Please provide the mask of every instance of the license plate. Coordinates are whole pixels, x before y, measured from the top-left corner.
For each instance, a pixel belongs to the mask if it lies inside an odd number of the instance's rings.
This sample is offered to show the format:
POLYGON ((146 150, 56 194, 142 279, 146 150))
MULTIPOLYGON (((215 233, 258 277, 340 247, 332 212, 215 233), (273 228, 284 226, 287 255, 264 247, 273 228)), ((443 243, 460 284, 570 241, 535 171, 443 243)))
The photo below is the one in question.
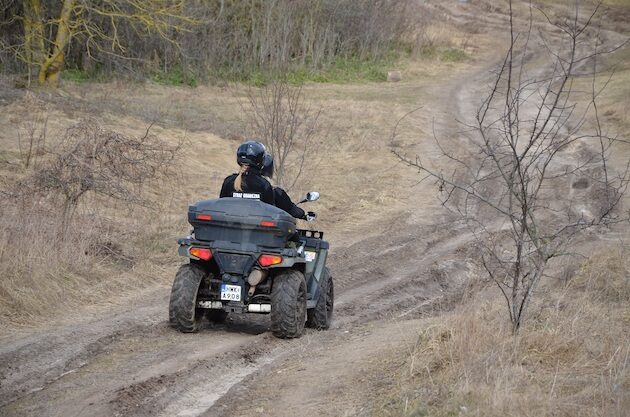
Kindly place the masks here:
POLYGON ((241 286, 235 285, 221 284, 221 292, 220 296, 221 300, 234 301, 241 301, 241 286))
POLYGON ((305 251, 305 258, 306 262, 311 262, 315 260, 317 253, 318 252, 309 251, 305 251))

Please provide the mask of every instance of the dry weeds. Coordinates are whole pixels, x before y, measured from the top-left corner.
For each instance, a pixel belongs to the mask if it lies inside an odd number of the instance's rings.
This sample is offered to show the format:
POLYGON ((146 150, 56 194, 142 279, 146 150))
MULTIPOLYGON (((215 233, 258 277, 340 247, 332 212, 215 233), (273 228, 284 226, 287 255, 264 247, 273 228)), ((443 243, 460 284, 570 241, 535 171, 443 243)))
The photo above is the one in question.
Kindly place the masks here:
POLYGON ((596 254, 583 264, 576 277, 562 287, 541 289, 534 316, 517 338, 512 336, 509 324, 502 314, 503 305, 479 295, 444 318, 429 321, 404 365, 398 372, 399 389, 391 393, 379 410, 380 415, 431 416, 625 416, 630 406, 630 289, 628 248, 621 250, 596 254))
POLYGON ((173 234, 173 227, 162 220, 166 217, 159 211, 171 202, 163 198, 178 180, 166 166, 170 166, 179 143, 167 144, 146 130, 140 139, 102 128, 96 123, 82 122, 67 130, 58 127, 68 121, 50 110, 51 106, 28 93, 17 108, 25 111, 20 123, 16 123, 17 138, 3 143, 7 158, 0 166, 3 178, 1 186, 3 197, 0 203, 0 321, 4 325, 32 325, 70 312, 80 306, 101 303, 111 297, 154 284, 165 274, 154 274, 176 258, 164 249, 165 231, 173 234), (70 197, 74 215, 71 222, 66 209, 70 197), (48 128, 49 114, 53 114, 56 129, 48 128), (28 147, 23 147, 26 136, 28 147), (170 176, 167 182, 163 174, 170 176))

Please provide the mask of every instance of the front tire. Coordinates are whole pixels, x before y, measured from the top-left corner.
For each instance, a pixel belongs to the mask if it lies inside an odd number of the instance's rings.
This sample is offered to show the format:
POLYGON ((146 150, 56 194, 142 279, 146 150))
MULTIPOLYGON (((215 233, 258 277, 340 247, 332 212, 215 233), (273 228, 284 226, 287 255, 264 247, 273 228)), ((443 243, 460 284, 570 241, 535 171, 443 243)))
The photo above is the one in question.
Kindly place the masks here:
POLYGON ((272 305, 271 316, 271 330, 276 337, 283 338, 297 338, 301 336, 304 330, 306 318, 306 285, 304 276, 301 272, 294 270, 284 270, 273 278, 273 286, 271 296, 272 305))
POLYGON ((169 306, 169 321, 172 327, 186 333, 198 331, 203 314, 203 310, 196 307, 198 291, 201 283, 206 273, 201 267, 193 264, 186 264, 181 266, 177 273, 172 287, 169 306))
POLYGON ((320 290, 316 305, 314 308, 307 311, 307 319, 306 326, 320 330, 325 330, 329 329, 332 319, 334 304, 334 287, 332 277, 328 268, 324 269, 320 284, 320 290))

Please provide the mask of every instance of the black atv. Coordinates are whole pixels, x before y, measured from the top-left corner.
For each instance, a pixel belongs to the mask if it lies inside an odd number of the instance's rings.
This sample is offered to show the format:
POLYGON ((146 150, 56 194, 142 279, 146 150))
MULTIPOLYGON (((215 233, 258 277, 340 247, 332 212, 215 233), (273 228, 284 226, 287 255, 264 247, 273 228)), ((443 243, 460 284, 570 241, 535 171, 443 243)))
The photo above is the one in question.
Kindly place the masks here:
MULTIPOLYGON (((169 318, 171 325, 183 332, 196 332, 204 315, 211 322, 223 322, 229 313, 254 313, 271 314, 272 333, 281 338, 301 337, 305 325, 317 329, 328 329, 332 318, 334 297, 333 279, 326 265, 329 243, 323 240, 323 232, 297 229, 295 219, 281 209, 258 200, 239 198, 222 198, 199 202, 189 207, 188 220, 194 228, 192 234, 178 240, 180 255, 190 258, 190 262, 181 266, 175 277, 170 297, 169 318)), ((301 203, 318 199, 320 194, 312 192, 301 203)))

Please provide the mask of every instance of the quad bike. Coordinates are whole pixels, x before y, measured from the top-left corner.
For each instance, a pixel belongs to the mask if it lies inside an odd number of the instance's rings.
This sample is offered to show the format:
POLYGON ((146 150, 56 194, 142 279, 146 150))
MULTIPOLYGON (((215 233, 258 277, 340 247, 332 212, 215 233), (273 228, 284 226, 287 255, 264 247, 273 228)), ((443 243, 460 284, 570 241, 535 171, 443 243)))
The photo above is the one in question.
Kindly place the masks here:
MULTIPOLYGON (((172 288, 169 307, 169 321, 172 326, 183 332, 196 332, 204 315, 211 322, 223 322, 229 313, 255 313, 271 315, 271 331, 279 338, 295 338, 301 336, 306 326, 318 329, 328 329, 331 323, 334 301, 333 279, 326 265, 329 243, 323 240, 323 232, 297 229, 295 219, 283 210, 257 200, 241 198, 222 198, 202 201, 188 207, 188 221, 194 228, 192 234, 178 240, 179 254, 190 259, 189 263, 182 265, 176 275, 172 288)), ((311 191, 300 203, 318 200, 319 194, 311 191)))

